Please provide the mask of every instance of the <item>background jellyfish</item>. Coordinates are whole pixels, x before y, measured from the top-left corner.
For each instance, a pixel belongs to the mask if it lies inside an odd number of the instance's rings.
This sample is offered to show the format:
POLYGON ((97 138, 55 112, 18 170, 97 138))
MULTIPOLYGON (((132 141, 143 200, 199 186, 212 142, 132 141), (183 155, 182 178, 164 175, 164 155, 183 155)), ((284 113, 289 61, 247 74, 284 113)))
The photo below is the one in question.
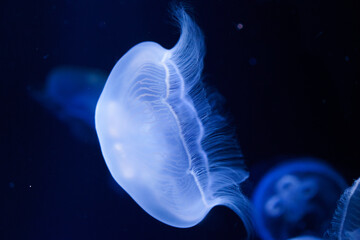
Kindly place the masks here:
POLYGON ((204 51, 204 42, 202 32, 187 14, 183 8, 179 7, 174 9, 174 14, 181 28, 181 35, 176 45, 170 50, 165 49, 155 42, 144 42, 137 45, 127 52, 114 67, 107 81, 96 108, 96 129, 105 161, 112 175, 119 185, 149 214, 160 221, 169 225, 182 228, 194 226, 201 221, 215 205, 224 205, 230 207, 243 219, 245 225, 249 230, 248 207, 246 198, 241 194, 238 184, 245 180, 248 175, 244 168, 239 147, 225 118, 218 113, 215 107, 218 95, 207 93, 201 81, 204 51))
POLYGON ((31 91, 31 95, 45 107, 61 120, 67 123, 74 135, 78 138, 87 141, 89 140, 89 134, 93 134, 95 127, 94 116, 96 104, 106 80, 106 74, 100 70, 96 70, 83 68, 62 66, 54 69, 49 73, 46 79, 46 83, 44 89, 39 91, 31 91))
MULTIPOLYGON (((170 50, 178 36, 166 17, 170 0, 159 1, 139 0, 134 1, 42 0, 36 2, 27 0, 13 1, 1 1, 1 79, 0 95, 3 104, 2 109, 1 152, 2 164, 0 239, 104 239, 108 240, 131 239, 183 240, 213 239, 240 240, 241 227, 233 227, 241 221, 226 207, 217 207, 197 226, 185 229, 172 228, 155 220, 147 214, 128 196, 119 194, 107 185, 110 180, 117 185, 107 168, 97 145, 91 146, 79 142, 73 137, 67 122, 60 121, 29 95, 29 86, 45 87, 45 78, 49 71, 61 65, 96 67, 110 72, 119 58, 136 43, 148 40, 154 40, 170 50)), ((349 184, 360 175, 357 165, 359 161, 360 106, 359 1, 296 1, 282 0, 240 1, 198 0, 191 2, 196 10, 196 18, 206 37, 205 81, 217 88, 226 99, 225 107, 231 110, 241 149, 248 160, 248 169, 261 165, 275 165, 278 161, 268 161, 272 156, 297 153, 322 156, 341 173, 349 184), (257 64, 253 66, 248 63, 251 57, 257 58, 257 64), (235 26, 241 22, 245 27, 239 31, 235 26)), ((262 173, 261 168, 258 172, 250 171, 252 180, 262 173)), ((242 188, 245 193, 251 181, 246 180, 242 188)), ((79 119, 79 125, 88 127, 79 119)))
POLYGON ((311 236, 301 236, 297 237, 289 239, 287 240, 321 240, 321 238, 319 238, 311 236))
POLYGON ((273 239, 280 240, 303 235, 310 235, 316 237, 321 237, 327 228, 331 219, 331 215, 336 206, 336 202, 341 193, 346 186, 346 184, 342 177, 327 165, 314 159, 308 158, 302 158, 289 163, 285 163, 270 171, 260 182, 255 190, 253 197, 255 226, 258 234, 262 239, 269 240, 273 239))
POLYGON ((355 181, 353 185, 347 189, 343 194, 340 199, 336 210, 331 224, 331 228, 327 231, 325 235, 325 239, 337 240, 341 240, 345 239, 350 240, 355 240, 360 239, 360 187, 359 189, 360 178, 355 181))

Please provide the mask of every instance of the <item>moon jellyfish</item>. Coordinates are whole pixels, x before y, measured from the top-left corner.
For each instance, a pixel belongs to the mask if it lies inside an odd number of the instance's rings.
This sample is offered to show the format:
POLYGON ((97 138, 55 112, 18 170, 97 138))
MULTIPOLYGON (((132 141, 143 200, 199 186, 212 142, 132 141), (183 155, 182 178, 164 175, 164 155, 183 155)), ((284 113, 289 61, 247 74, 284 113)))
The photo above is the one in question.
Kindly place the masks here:
POLYGON ((300 236, 298 237, 297 237, 289 239, 287 240, 322 240, 321 238, 310 236, 300 236))
POLYGON ((143 42, 133 47, 118 61, 110 74, 97 104, 95 117, 96 129, 104 158, 114 179, 146 212, 161 222, 175 227, 184 228, 193 226, 200 222, 214 206, 225 205, 235 211, 243 220, 245 227, 250 228, 248 202, 240 191, 239 184, 247 178, 248 174, 244 167, 242 156, 233 131, 224 117, 219 114, 218 101, 219 96, 206 90, 201 80, 204 52, 204 39, 200 29, 181 6, 174 10, 175 18, 180 25, 181 33, 179 40, 172 49, 166 49, 154 42, 143 42))
POLYGON ((353 186, 349 187, 343 194, 340 199, 332 221, 332 225, 325 235, 325 239, 334 240, 356 240, 360 239, 360 188, 359 186, 360 182, 360 178, 354 182, 353 186))
POLYGON ((291 162, 282 164, 269 172, 260 182, 256 188, 253 196, 254 212, 254 221, 257 233, 263 240, 279 240, 286 239, 298 236, 306 236, 321 237, 326 230, 330 223, 332 213, 336 207, 336 202, 341 193, 346 187, 346 183, 340 175, 327 165, 314 159, 308 158, 302 158, 291 162))
POLYGON ((53 69, 48 75, 46 80, 46 84, 43 90, 31 92, 31 95, 47 109, 60 119, 68 124, 75 136, 81 139, 84 138, 88 139, 89 131, 92 133, 95 128, 94 116, 96 104, 105 83, 107 75, 103 72, 98 70, 74 67, 66 67, 64 66, 53 69))

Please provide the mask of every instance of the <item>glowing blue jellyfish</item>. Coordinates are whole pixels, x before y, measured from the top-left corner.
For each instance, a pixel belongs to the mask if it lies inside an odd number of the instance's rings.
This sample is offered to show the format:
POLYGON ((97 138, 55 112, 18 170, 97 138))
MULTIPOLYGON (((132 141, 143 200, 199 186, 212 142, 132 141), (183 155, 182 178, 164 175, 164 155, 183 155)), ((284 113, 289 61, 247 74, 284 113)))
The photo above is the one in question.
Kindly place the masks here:
POLYGON ((360 188, 359 186, 360 182, 360 178, 354 182, 353 186, 349 187, 343 194, 340 199, 332 221, 332 225, 325 235, 325 239, 334 240, 360 240, 360 188))
POLYGON ((287 240, 322 240, 321 238, 310 236, 300 236, 298 237, 297 237, 289 239, 287 240))
POLYGON ((31 95, 56 116, 61 120, 65 122, 70 126, 73 133, 80 138, 84 137, 84 134, 95 128, 94 114, 97 101, 100 95, 106 80, 106 74, 101 71, 75 67, 66 67, 64 66, 53 69, 48 75, 46 80, 46 84, 43 90, 39 91, 32 91, 31 95))
POLYGON ((321 237, 329 225, 331 219, 331 215, 336 206, 336 202, 342 191, 346 188, 346 184, 342 177, 331 168, 325 164, 310 158, 302 158, 279 166, 269 172, 260 182, 255 190, 253 197, 254 211, 254 221, 257 232, 260 237, 265 240, 281 240, 299 236, 306 236, 321 237))
POLYGON ((206 92, 201 80, 204 52, 204 42, 202 32, 182 8, 177 8, 174 12, 181 28, 181 35, 176 45, 170 50, 165 49, 155 42, 143 42, 130 49, 118 62, 113 69, 107 81, 96 108, 95 121, 102 152, 110 172, 119 185, 149 214, 160 221, 169 225, 182 228, 194 226, 201 221, 215 205, 224 205, 230 207, 243 219, 245 226, 249 227, 247 199, 240 193, 239 184, 247 178, 248 174, 244 169, 241 152, 226 119, 215 109, 217 95, 206 92))

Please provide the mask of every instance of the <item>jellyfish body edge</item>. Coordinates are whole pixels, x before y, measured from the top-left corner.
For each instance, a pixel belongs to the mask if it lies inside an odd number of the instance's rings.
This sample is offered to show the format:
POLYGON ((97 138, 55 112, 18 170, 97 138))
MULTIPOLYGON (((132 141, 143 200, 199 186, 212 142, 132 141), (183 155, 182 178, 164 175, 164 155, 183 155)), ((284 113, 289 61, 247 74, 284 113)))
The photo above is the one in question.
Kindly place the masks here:
POLYGON ((190 227, 198 224, 215 205, 224 205, 230 207, 241 217, 246 228, 250 228, 248 200, 241 193, 239 186, 248 176, 244 166, 241 153, 232 129, 228 125, 227 119, 219 113, 218 94, 207 90, 202 82, 201 75, 205 50, 202 32, 182 7, 173 11, 179 23, 181 31, 180 39, 172 49, 168 50, 153 42, 143 42, 130 49, 116 64, 109 77, 96 107, 95 122, 102 152, 107 165, 112 175, 119 185, 150 215, 162 222, 175 227, 190 227))

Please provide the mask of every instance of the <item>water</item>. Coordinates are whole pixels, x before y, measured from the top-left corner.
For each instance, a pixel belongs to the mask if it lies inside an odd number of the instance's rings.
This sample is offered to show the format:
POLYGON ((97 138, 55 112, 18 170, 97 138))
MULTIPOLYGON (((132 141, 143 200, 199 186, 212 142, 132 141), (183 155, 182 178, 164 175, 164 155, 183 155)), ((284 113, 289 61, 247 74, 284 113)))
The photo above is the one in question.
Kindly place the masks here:
MULTIPOLYGON (((175 44, 179 36, 168 17, 169 1, 158 1, 155 8, 150 1, 84 1, 14 1, 6 0, 1 2, 0 27, 1 78, 0 94, 3 105, 1 140, 1 196, 0 239, 143 239, 241 239, 244 234, 241 221, 233 212, 223 207, 215 207, 198 226, 187 229, 179 229, 166 226, 149 216, 115 184, 106 167, 95 134, 80 140, 66 121, 61 120, 31 96, 32 91, 44 88, 48 74, 54 69, 61 66, 76 67, 110 72, 118 59, 132 46, 143 41, 154 41, 169 49, 175 44)), ((207 46, 203 71, 207 84, 217 89, 224 97, 224 111, 230 113, 250 176, 243 186, 245 195, 249 196, 260 179, 271 167, 289 157, 310 156, 321 158, 334 167, 350 184, 360 175, 354 165, 359 159, 359 47, 359 7, 355 0, 344 1, 292 1, 286 0, 270 1, 201 1, 191 1, 195 19, 203 31, 207 46)))

